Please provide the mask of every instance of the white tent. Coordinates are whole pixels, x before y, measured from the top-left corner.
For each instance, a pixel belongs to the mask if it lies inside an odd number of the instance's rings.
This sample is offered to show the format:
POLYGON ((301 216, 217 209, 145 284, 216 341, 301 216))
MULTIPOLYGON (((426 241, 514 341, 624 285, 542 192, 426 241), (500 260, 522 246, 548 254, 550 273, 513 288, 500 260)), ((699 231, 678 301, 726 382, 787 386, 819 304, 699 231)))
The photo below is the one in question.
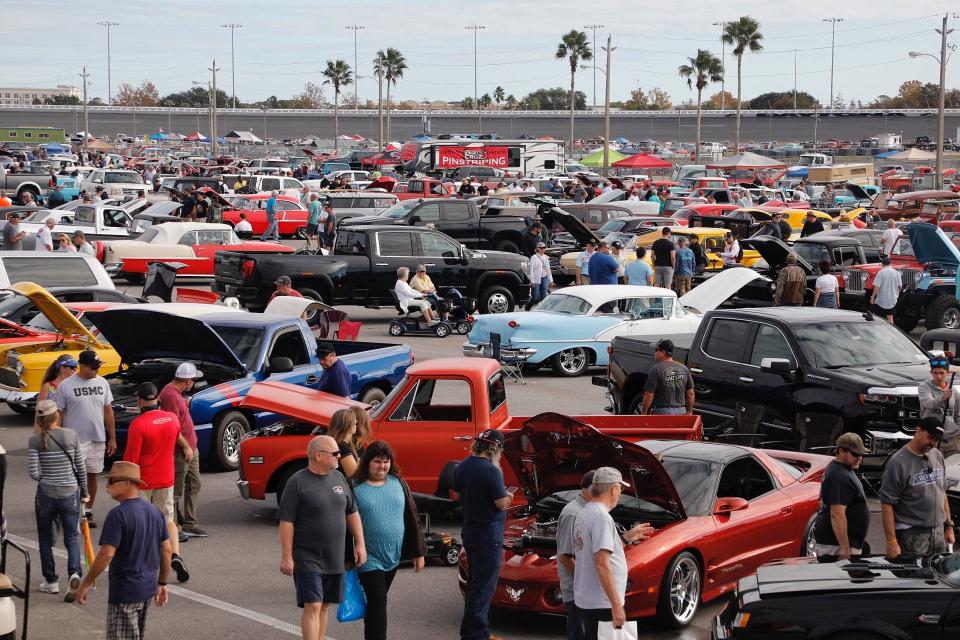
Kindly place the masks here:
POLYGON ((264 142, 251 131, 231 131, 223 137, 229 142, 234 143, 251 143, 253 144, 262 143, 264 142))

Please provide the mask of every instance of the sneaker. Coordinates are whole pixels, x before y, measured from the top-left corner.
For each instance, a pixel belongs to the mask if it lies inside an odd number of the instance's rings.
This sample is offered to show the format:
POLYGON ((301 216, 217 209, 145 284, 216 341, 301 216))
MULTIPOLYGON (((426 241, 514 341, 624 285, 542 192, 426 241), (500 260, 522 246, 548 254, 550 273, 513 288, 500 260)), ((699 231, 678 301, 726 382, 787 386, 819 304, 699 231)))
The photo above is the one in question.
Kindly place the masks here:
POLYGON ((97 525, 93 518, 93 511, 87 511, 83 514, 88 523, 88 527, 92 529, 97 527, 97 525))
POLYGON ((182 533, 189 537, 194 537, 201 538, 209 536, 209 532, 198 527, 185 527, 182 529, 182 533))
POLYGON ((76 598, 76 592, 79 588, 82 580, 78 574, 72 574, 68 581, 68 592, 64 599, 65 602, 70 603, 74 602, 76 598))
POLYGON ((178 539, 179 543, 184 543, 188 541, 189 541, 190 537, 185 533, 181 530, 178 535, 178 539))
POLYGON ((171 561, 171 566, 176 573, 178 582, 183 583, 187 582, 189 579, 189 574, 182 558, 178 554, 174 554, 171 561))
POLYGON ((43 580, 40 585, 38 589, 41 593, 55 594, 59 594, 59 587, 58 582, 48 582, 45 580, 43 580))

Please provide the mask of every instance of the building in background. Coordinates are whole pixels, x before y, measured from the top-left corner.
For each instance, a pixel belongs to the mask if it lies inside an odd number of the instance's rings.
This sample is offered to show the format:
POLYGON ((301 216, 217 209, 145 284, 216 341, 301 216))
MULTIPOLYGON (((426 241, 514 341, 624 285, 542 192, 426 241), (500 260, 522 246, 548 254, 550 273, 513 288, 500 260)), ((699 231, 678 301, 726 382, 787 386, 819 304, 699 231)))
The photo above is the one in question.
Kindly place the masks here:
POLYGON ((65 130, 61 128, 45 127, 6 127, 0 126, 0 144, 8 142, 18 142, 30 145, 53 143, 66 143, 67 139, 65 134, 65 130))
POLYGON ((12 87, 10 88, 0 87, 0 106, 25 106, 34 104, 34 99, 38 100, 42 103, 44 99, 59 96, 64 96, 81 98, 81 89, 73 85, 58 85, 54 88, 36 88, 12 87))

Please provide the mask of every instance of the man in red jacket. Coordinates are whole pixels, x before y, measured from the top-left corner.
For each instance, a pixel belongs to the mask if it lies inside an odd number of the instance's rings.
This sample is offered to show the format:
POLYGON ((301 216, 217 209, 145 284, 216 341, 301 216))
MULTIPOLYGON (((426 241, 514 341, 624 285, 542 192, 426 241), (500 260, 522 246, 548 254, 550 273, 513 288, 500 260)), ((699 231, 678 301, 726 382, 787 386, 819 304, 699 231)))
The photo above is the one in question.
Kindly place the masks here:
POLYGON ((138 404, 141 414, 131 422, 128 431, 127 444, 124 453, 124 460, 139 465, 142 479, 146 487, 141 493, 141 497, 158 508, 164 517, 173 550, 171 564, 180 583, 189 580, 189 574, 179 552, 178 530, 175 519, 174 500, 174 452, 178 446, 187 458, 192 457, 194 451, 180 432, 180 424, 176 414, 161 410, 158 405, 158 391, 154 383, 146 382, 138 387, 138 404))

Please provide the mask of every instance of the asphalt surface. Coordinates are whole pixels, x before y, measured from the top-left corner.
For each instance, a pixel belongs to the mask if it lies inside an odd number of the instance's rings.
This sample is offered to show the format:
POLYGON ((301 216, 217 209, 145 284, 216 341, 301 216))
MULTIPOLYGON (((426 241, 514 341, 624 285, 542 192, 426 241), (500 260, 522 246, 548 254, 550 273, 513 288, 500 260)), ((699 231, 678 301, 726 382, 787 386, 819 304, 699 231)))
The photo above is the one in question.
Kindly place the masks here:
MULTIPOLYGON (((212 536, 183 543, 181 553, 192 575, 188 583, 172 588, 170 601, 164 609, 151 609, 148 618, 149 638, 201 637, 206 640, 255 638, 278 639, 299 636, 299 617, 291 579, 279 573, 279 547, 274 504, 243 500, 235 490, 236 473, 203 473, 200 519, 212 536)), ((12 414, 4 405, 0 410, 0 441, 7 451, 8 469, 4 506, 13 540, 32 545, 31 558, 33 562, 29 638, 64 638, 66 628, 73 639, 104 638, 108 577, 101 577, 86 606, 63 603, 61 597, 36 592, 40 577, 33 506, 35 488, 26 471, 26 444, 31 432, 30 419, 12 414)), ((401 569, 390 593, 390 639, 419 640, 423 638, 457 638, 462 606, 455 568, 432 564, 418 575, 408 568, 401 569)), ((526 385, 508 384, 508 396, 512 414, 529 416, 547 410, 575 414, 601 414, 605 405, 602 389, 591 385, 589 376, 561 380, 544 371, 529 376, 526 385)), ((371 310, 360 307, 344 307, 352 319, 363 321, 361 339, 410 343, 418 361, 437 357, 459 355, 463 337, 454 335, 444 339, 426 337, 392 338, 386 333, 392 310, 371 310)), ((566 637, 562 619, 532 614, 493 612, 492 631, 509 639, 541 639, 566 637)), ((681 631, 664 631, 642 622, 643 637, 662 639, 708 639, 710 622, 721 606, 715 603, 703 606, 690 627, 681 631)), ((337 640, 362 639, 362 623, 337 624, 332 614, 327 636, 337 640)), ((101 487, 95 507, 96 520, 101 521, 112 504, 101 487)), ((11 555, 8 570, 19 585, 23 581, 22 561, 11 555)), ((876 550, 882 542, 878 513, 873 516, 871 543, 876 550)), ((458 532, 457 522, 434 520, 434 530, 458 532)), ((57 558, 61 588, 65 589, 65 555, 57 558)))

